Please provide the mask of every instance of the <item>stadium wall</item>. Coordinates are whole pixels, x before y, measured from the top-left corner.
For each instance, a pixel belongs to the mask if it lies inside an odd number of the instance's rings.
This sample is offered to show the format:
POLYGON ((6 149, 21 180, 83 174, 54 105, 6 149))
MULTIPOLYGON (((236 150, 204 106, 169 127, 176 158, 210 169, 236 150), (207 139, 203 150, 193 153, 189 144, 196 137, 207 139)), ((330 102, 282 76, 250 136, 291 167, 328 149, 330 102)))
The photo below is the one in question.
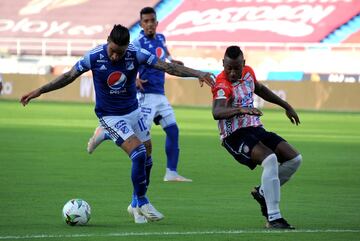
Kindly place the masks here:
MULTIPOLYGON (((321 110, 350 111, 360 111, 360 101, 358 100, 360 91, 360 83, 334 83, 318 81, 318 82, 309 81, 295 82, 281 82, 265 81, 263 83, 273 90, 278 95, 291 103, 296 109, 321 110)), ((212 101, 212 96, 209 87, 205 86, 201 89, 197 80, 189 79, 169 78, 165 85, 167 97, 173 105, 200 106, 210 106, 212 101)), ((46 83, 56 76, 50 75, 25 75, 3 74, 3 90, 0 96, 0 100, 5 99, 19 100, 22 95, 46 83)), ((88 103, 94 102, 94 93, 92 81, 92 77, 88 75, 83 75, 73 83, 63 89, 42 95, 38 100, 83 102, 88 103)), ((277 108, 277 107, 258 98, 255 101, 255 105, 261 108, 277 108)))

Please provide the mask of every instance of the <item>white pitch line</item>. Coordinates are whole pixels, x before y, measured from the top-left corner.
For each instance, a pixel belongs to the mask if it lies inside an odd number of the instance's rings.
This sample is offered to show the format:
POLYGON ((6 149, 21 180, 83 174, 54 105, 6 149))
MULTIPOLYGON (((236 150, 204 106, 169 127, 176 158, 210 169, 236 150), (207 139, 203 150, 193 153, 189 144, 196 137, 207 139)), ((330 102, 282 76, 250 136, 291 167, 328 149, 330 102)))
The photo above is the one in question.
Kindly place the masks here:
POLYGON ((94 237, 120 237, 143 236, 179 236, 202 235, 230 234, 261 234, 284 233, 360 233, 360 230, 355 229, 323 229, 325 230, 317 229, 313 230, 309 229, 297 230, 252 230, 232 230, 224 231, 226 230, 211 231, 177 232, 131 232, 115 233, 93 234, 45 234, 21 235, 0 236, 0 240, 30 239, 55 238, 71 238, 94 237))

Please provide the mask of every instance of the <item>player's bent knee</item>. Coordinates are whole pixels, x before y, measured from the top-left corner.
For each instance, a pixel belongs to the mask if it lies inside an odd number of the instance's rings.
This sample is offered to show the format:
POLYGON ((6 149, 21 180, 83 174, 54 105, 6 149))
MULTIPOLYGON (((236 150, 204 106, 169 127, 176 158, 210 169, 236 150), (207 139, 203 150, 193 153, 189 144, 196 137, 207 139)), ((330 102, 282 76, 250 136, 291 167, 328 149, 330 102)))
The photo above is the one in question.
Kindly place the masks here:
POLYGON ((272 175, 277 176, 278 168, 278 161, 276 156, 274 153, 269 155, 262 161, 261 166, 265 169, 263 170, 268 170, 270 171, 272 175))
POLYGON ((292 168, 295 172, 298 169, 302 162, 302 156, 303 155, 299 154, 297 156, 292 159, 291 159, 287 161, 289 165, 291 165, 292 168))
POLYGON ((151 156, 152 154, 152 144, 151 140, 147 140, 149 141, 145 141, 144 144, 144 145, 146 149, 147 156, 151 156))
MULTIPOLYGON (((131 135, 130 137, 122 142, 120 147, 127 153, 130 154, 130 153, 141 145, 144 146, 142 142, 135 136, 137 135, 131 135)), ((145 147, 144 148, 145 150, 145 147)))

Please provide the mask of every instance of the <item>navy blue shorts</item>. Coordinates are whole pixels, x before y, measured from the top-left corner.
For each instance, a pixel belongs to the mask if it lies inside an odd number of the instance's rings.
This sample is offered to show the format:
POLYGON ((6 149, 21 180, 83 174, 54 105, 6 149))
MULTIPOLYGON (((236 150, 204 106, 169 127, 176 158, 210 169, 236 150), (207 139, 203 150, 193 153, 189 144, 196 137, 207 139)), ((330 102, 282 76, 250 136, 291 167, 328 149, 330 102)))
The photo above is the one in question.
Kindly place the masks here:
POLYGON ((247 127, 245 128, 241 128, 232 133, 232 134, 224 139, 222 144, 233 157, 240 163, 249 167, 251 170, 255 169, 257 164, 251 160, 251 153, 254 146, 260 141, 266 146, 274 152, 279 143, 286 140, 274 133, 266 131, 263 127, 247 127))

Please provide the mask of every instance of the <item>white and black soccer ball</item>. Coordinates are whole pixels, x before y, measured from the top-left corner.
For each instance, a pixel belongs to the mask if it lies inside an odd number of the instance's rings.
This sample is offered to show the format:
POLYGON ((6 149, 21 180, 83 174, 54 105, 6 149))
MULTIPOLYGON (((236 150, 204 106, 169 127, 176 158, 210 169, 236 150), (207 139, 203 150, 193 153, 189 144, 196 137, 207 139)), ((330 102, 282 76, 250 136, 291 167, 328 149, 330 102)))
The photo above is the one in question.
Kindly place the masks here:
POLYGON ((85 200, 79 199, 70 199, 64 206, 62 211, 64 220, 67 224, 72 226, 79 225, 83 225, 87 224, 90 219, 91 215, 91 210, 90 206, 85 200))

